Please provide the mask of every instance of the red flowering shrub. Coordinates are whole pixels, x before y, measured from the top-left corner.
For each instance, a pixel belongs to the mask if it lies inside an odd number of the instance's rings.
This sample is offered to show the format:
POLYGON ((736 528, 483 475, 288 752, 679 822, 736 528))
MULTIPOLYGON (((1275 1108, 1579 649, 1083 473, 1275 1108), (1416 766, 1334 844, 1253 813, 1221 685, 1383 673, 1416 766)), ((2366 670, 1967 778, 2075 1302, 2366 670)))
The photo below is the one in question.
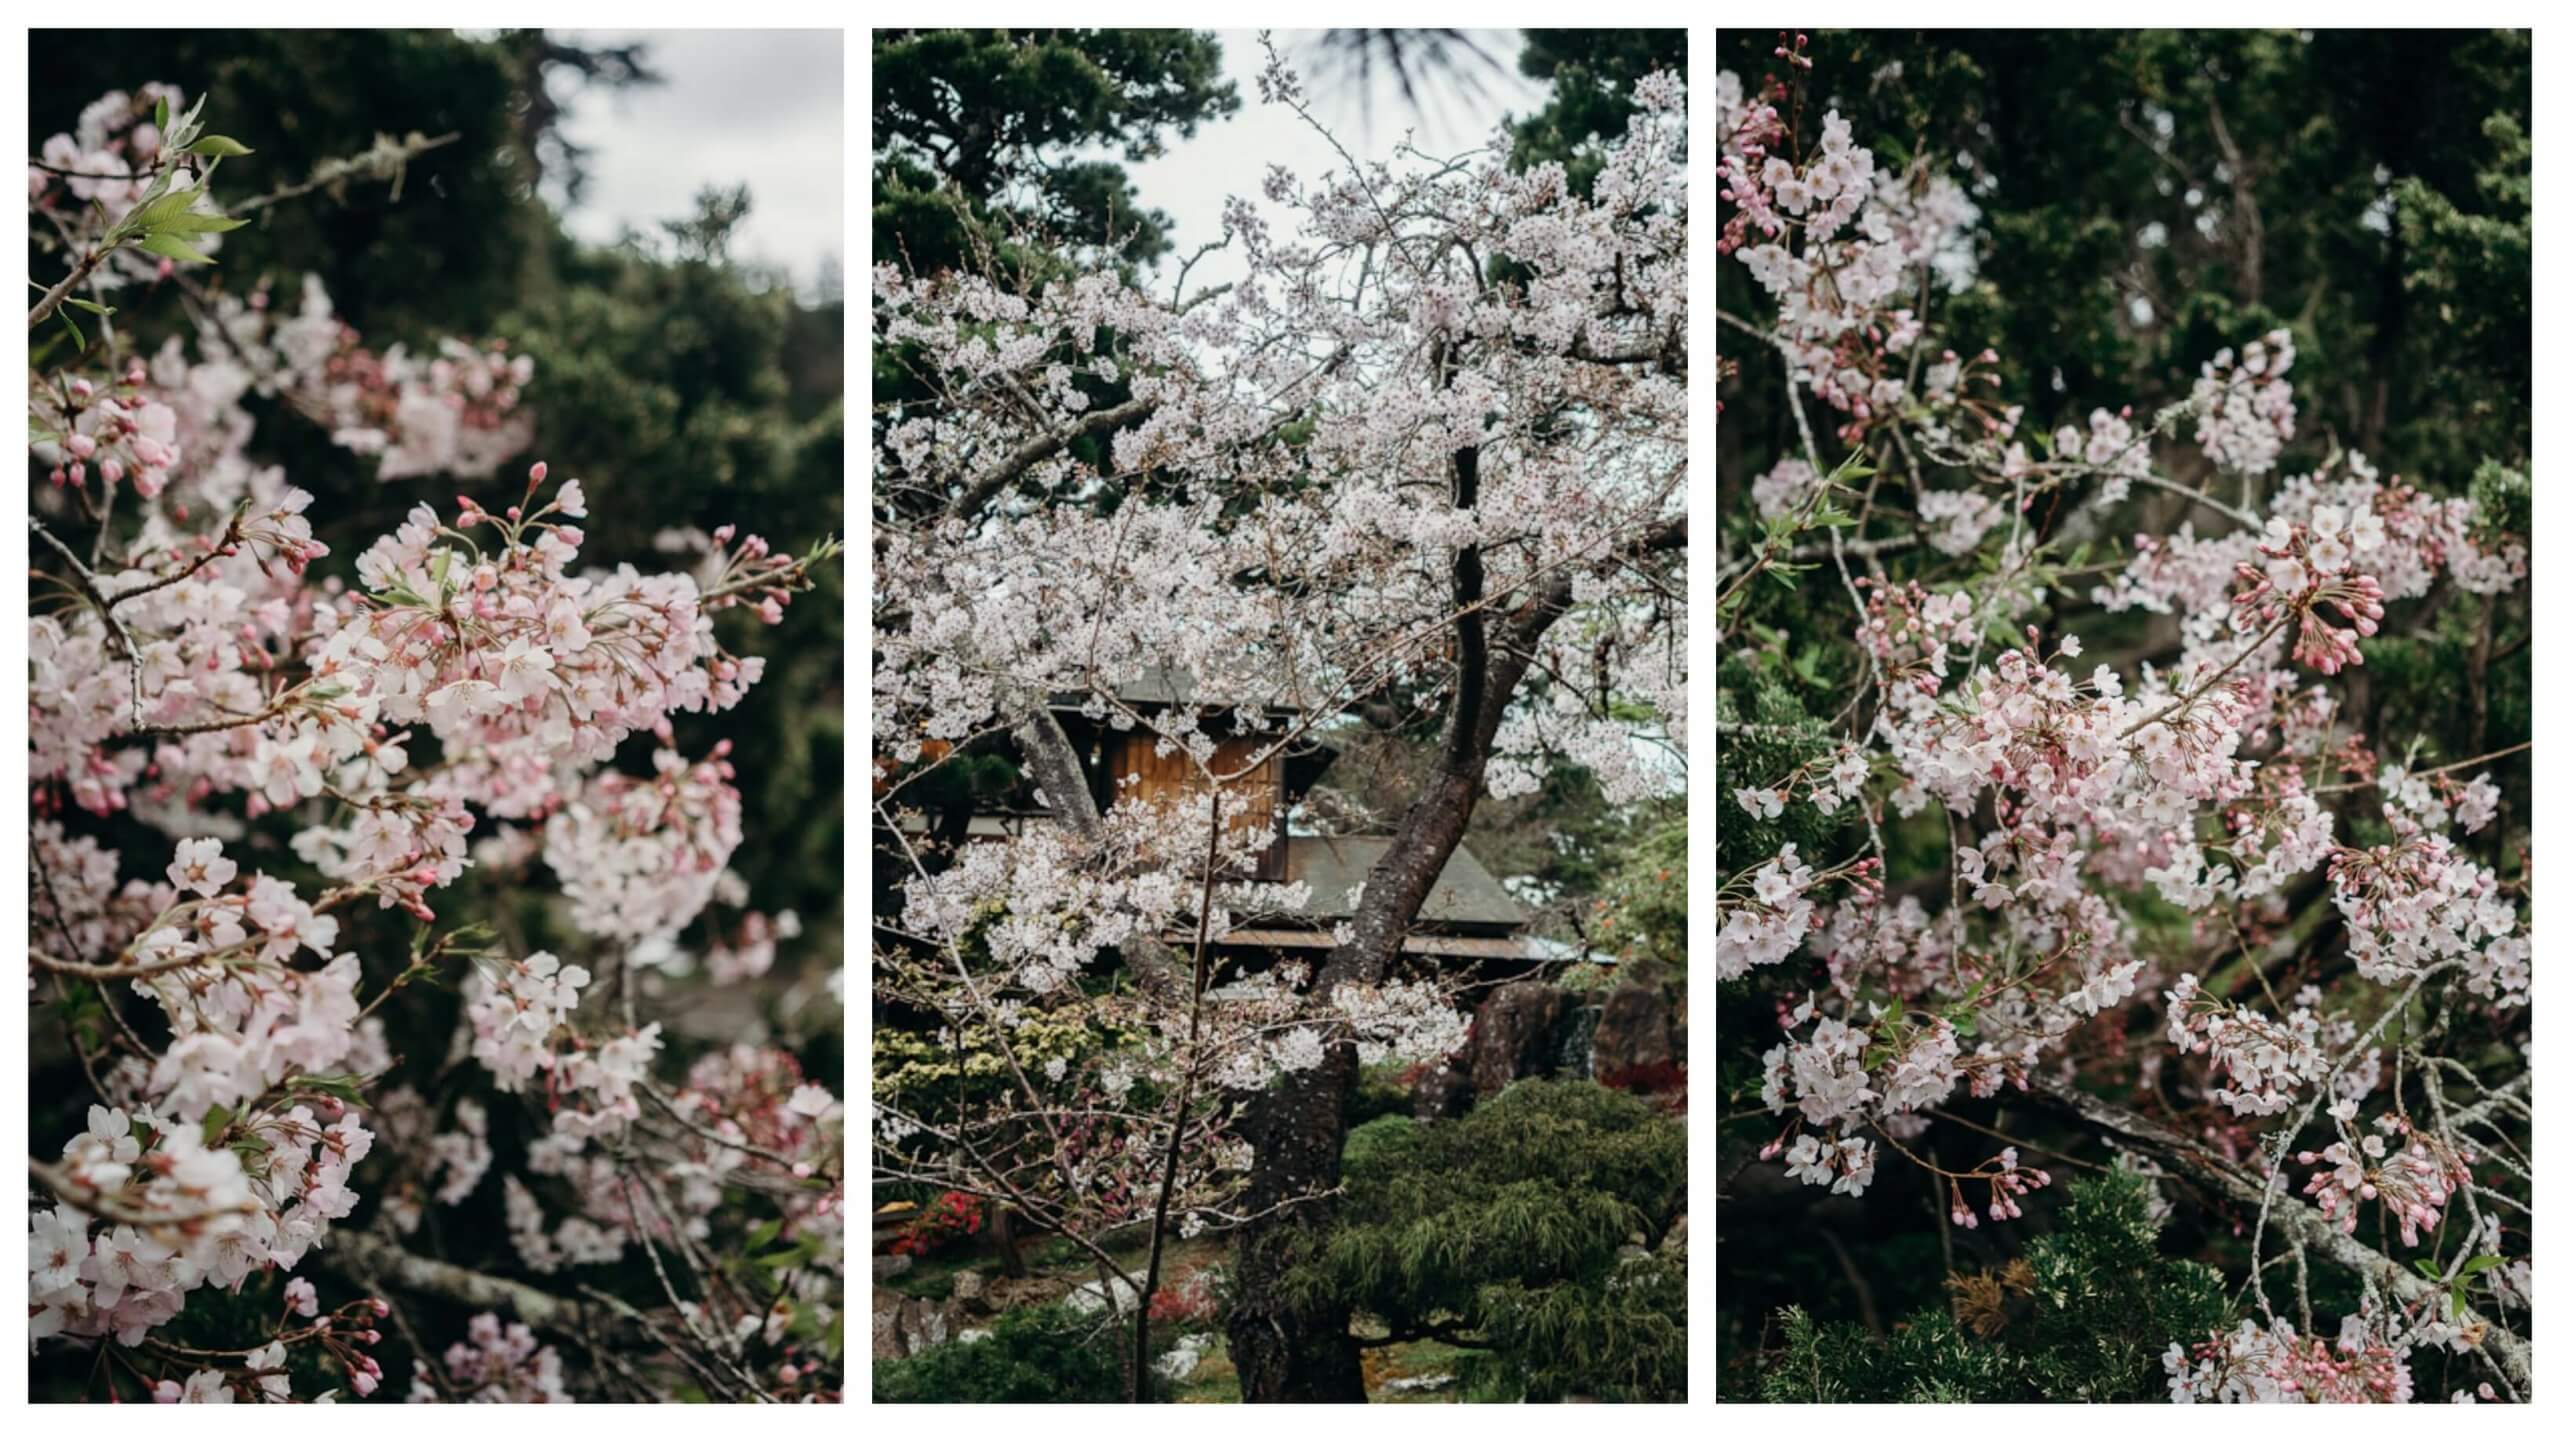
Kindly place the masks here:
POLYGON ((894 1253, 912 1256, 921 1256, 958 1238, 976 1234, 983 1220, 983 1201, 970 1194, 951 1192, 940 1195, 929 1204, 906 1231, 891 1245, 894 1253))

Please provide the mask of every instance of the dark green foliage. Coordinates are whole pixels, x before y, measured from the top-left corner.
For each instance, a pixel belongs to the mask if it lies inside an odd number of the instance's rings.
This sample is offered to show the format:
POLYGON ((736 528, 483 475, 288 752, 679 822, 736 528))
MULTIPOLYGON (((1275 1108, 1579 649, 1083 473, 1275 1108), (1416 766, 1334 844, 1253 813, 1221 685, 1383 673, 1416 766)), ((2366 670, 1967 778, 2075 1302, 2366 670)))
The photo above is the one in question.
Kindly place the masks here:
POLYGON ((1807 864, 1820 864, 1828 843, 1849 821, 1848 807, 1825 815, 1805 798, 1802 785, 1777 818, 1765 820, 1744 811, 1736 797, 1738 790, 1774 787, 1806 764, 1834 754, 1836 740, 1809 708, 1826 694, 1820 685, 1821 647, 1808 642, 1789 658, 1789 633, 1767 628, 1757 649, 1734 648, 1718 665, 1717 854, 1719 869, 1735 873, 1768 859, 1791 841, 1807 864))
POLYGON ((1221 78, 1221 46, 1203 31, 1127 30, 876 30, 872 36, 875 252, 882 262, 906 263, 921 273, 962 266, 981 243, 1021 263, 1036 260, 1038 248, 1109 260, 1151 262, 1171 249, 1168 220, 1141 205, 1120 165, 1076 156, 1097 146, 1115 149, 1132 162, 1161 154, 1166 133, 1191 138, 1203 121, 1227 117, 1240 107, 1234 88, 1221 78), (1017 226, 1036 230, 1037 249, 1012 250, 1017 226))
POLYGON ((1107 1321, 1096 1315, 1079 1314, 1059 1303, 1007 1311, 995 1321, 987 1338, 971 1342, 950 1341, 908 1359, 876 1361, 874 1365, 874 1399, 884 1403, 1090 1403, 1119 1401, 1123 1392, 1117 1344, 1107 1321))
POLYGON ((1631 1243, 1654 1249, 1685 1207, 1685 1133, 1680 1122, 1655 1113, 1640 1100, 1590 1082, 1518 1082, 1461 1120, 1419 1125, 1392 1117, 1355 1129, 1343 1159, 1346 1190, 1338 1219, 1293 1270, 1285 1291, 1295 1298, 1340 1298, 1399 1339, 1429 1336, 1492 1353, 1469 1363, 1469 1383, 1481 1395, 1548 1400, 1575 1393, 1617 1400, 1673 1400, 1685 1394, 1686 1255, 1622 1252, 1631 1243))
POLYGON ((2022 1383, 2017 1359, 2000 1346, 1965 1334, 1946 1311, 1934 1308, 1915 1317, 1882 1342, 1850 1323, 1816 1324, 1799 1308, 1788 1308, 1779 1315, 1786 1351, 1750 1393, 1754 1400, 1781 1402, 1862 1402, 1895 1401, 1960 1402, 2019 1400, 2022 1383))
MULTIPOLYGON (((2476 161, 2474 194, 2462 201, 2416 176, 2391 186, 2395 232, 2410 256, 2411 329, 2414 342, 2433 360, 2416 373, 2427 408, 2443 407, 2449 427, 2478 425, 2493 433, 2524 432, 2531 394, 2530 213, 2529 141, 2515 115, 2502 112, 2488 116, 2462 152, 2476 161)), ((2521 442, 2487 450, 2488 458, 2524 459, 2521 442)))
POLYGON ((526 76, 519 46, 469 39, 449 30, 246 30, 182 28, 95 35, 36 35, 29 101, 31 143, 73 128, 83 107, 108 91, 161 80, 210 97, 205 117, 256 152, 251 160, 225 164, 221 192, 232 201, 299 182, 322 162, 368 149, 378 133, 457 137, 412 163, 396 203, 387 185, 363 182, 260 210, 250 226, 226 235, 216 283, 247 284, 271 274, 291 293, 302 272, 323 273, 341 310, 378 344, 436 334, 471 336, 520 291, 525 247, 549 227, 514 112, 526 76))
POLYGON ((1670 815, 1657 830, 1616 847, 1617 865, 1604 883, 1592 922, 1593 946, 1617 956, 1622 962, 1655 961, 1676 978, 1686 969, 1688 917, 1687 845, 1688 828, 1685 812, 1670 815))
MULTIPOLYGON (((2084 420, 2088 407, 2178 397, 2213 350, 2288 323, 2303 351, 2293 379, 2304 403, 2305 453, 2327 432, 2382 465, 2454 490, 2480 458, 2525 455, 2529 314, 2524 281, 2530 36, 2520 31, 2398 33, 2324 28, 2314 31, 1913 31, 1816 34, 1805 97, 1809 125, 1835 105, 1885 165, 1903 171, 1917 158, 1966 182, 1983 208, 1977 284, 1963 294, 1933 293, 1929 321, 1961 353, 1994 345, 2031 425, 2084 420), (2147 300, 2150 322, 2135 321, 2134 298, 2147 300)), ((1723 433, 1756 434, 1770 445, 1745 457, 1745 481, 1792 447, 1794 434, 1776 390, 1728 387, 1723 433)), ((1771 66, 1767 33, 1720 32, 1715 67, 1735 70, 1750 89, 1771 66)), ((1768 300, 1735 269, 1726 292, 1752 312, 1768 300)))
POLYGON ((1577 153, 1587 139, 1623 133, 1633 110, 1634 82, 1657 69, 1686 77, 1689 60, 1686 28, 1525 30, 1519 69, 1529 77, 1553 81, 1555 95, 1546 107, 1514 122, 1514 166, 1524 169, 1548 160, 1564 162, 1573 191, 1586 194, 1601 165, 1596 155, 1577 153))
POLYGON ((1729 1390, 1749 1399, 1781 1402, 1986 1401, 2116 1402, 2161 1400, 2166 1394, 2160 1355, 2172 1342, 2185 1344, 2226 1325, 2233 1315, 2218 1272, 2204 1264, 2160 1258, 2146 1211, 2149 1194, 2141 1177, 2119 1172, 2077 1179, 2068 1190, 2058 1229, 2028 1241, 2022 1261, 1961 1281, 1954 1307, 1930 1307, 1880 1340, 1853 1322, 1817 1323, 1800 1308, 1787 1308, 1778 1317, 1783 1346, 1760 1369, 1744 1369, 1729 1390))
POLYGON ((1345 1114, 1345 1121, 1353 1126, 1356 1134, 1358 1127, 1372 1120, 1408 1116, 1413 1112, 1414 1096, 1411 1082, 1405 1077, 1410 1066, 1379 1066, 1363 1065, 1345 1114))

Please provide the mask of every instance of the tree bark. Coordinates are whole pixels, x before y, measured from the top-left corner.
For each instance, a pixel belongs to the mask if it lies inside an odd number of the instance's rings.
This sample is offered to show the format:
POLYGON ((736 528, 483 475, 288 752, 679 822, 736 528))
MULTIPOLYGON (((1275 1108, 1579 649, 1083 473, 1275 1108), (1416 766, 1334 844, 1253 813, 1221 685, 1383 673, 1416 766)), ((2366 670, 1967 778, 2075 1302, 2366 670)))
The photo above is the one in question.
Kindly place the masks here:
MULTIPOLYGON (((2078 1090, 2060 1078, 2040 1074, 2031 1078, 2031 1094, 2039 1103, 2099 1133, 2111 1143, 2151 1157, 2203 1193, 2241 1207, 2256 1207, 2267 1194, 2264 1179, 2178 1131, 2078 1090)), ((2268 1206, 2271 1222, 2313 1254, 2367 1278, 2391 1297, 2408 1304, 2421 1301, 2437 1291, 2406 1267, 2367 1246, 2319 1214, 2314 1207, 2280 1188, 2268 1206)), ((2531 1342, 2489 1322, 2483 1346, 2521 1394, 2529 1393, 2532 1380, 2531 1342)))
MULTIPOLYGON (((1058 817, 1080 840, 1098 844, 1103 830, 1101 815, 1069 739, 1053 713, 1044 709, 1023 720, 1013 731, 1036 785, 1058 817)), ((1183 979, 1172 954, 1161 942, 1143 933, 1122 945, 1121 954, 1143 986, 1160 997, 1170 1000, 1182 997, 1183 979)))
MULTIPOLYGON (((1338 1040, 1317 1069, 1287 1079, 1252 1101, 1246 1131, 1257 1156, 1246 1206, 1271 1212, 1242 1229, 1228 1325, 1229 1348, 1247 1402, 1365 1402, 1358 1347, 1350 1339, 1348 1306, 1320 1299, 1295 1306, 1280 1295, 1281 1279, 1331 1217, 1322 1193, 1338 1184, 1349 1100, 1357 1078, 1356 1052, 1338 1040)), ((1437 768, 1400 819, 1389 847, 1369 874, 1349 938, 1330 952, 1315 982, 1319 1007, 1341 986, 1380 983, 1391 973, 1409 927, 1467 829, 1500 724, 1545 633, 1572 605, 1572 573, 1556 573, 1505 619, 1490 622, 1480 609, 1459 619, 1459 678, 1437 768)), ((1620 560, 1685 546, 1685 518, 1655 524, 1599 561, 1620 560)), ((1461 611, 1481 603, 1483 574, 1478 556, 1469 551, 1453 567, 1454 596, 1461 611)), ((1464 449, 1454 464, 1458 494, 1472 498, 1476 454, 1464 449)))

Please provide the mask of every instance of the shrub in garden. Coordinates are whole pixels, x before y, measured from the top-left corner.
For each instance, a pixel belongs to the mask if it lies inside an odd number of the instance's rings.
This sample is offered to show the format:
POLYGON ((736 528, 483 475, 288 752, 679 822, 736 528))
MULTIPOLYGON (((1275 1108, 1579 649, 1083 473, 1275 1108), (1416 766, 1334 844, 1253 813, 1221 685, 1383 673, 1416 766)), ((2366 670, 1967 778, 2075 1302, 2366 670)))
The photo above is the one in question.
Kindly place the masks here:
POLYGON ((923 1256, 946 1243, 976 1234, 984 1217, 982 1200, 966 1193, 946 1192, 931 1200, 892 1245, 892 1253, 911 1256, 923 1256))
POLYGON ((2192 1344, 2227 1325, 2231 1307, 2216 1269, 2158 1255, 2148 1179, 2122 1171, 2081 1177, 2067 1187, 2057 1230, 2028 1240, 2023 1255, 1998 1268, 1949 1280, 1946 1299, 1878 1340, 1864 1326, 1818 1323, 1794 1307, 1782 1314, 1783 1342, 1751 1391, 1770 1401, 2158 1401, 2169 1389, 2159 1350, 2174 1344, 2192 1344))
POLYGON ((1523 1080, 1460 1119, 1422 1125, 1394 1116, 1355 1129, 1345 1154, 1341 1220, 1305 1256, 1286 1284, 1298 1296, 1337 1296, 1382 1326, 1381 1342, 1433 1340, 1486 1354, 1466 1360, 1469 1385, 1482 1396, 1545 1401, 1572 1394, 1631 1401, 1678 1400, 1686 1386, 1686 1253, 1661 1247, 1685 1203, 1685 1134, 1681 1121, 1655 1113, 1638 1098, 1583 1081, 1523 1080))
POLYGON ((878 1362, 873 1371, 875 1400, 886 1403, 1065 1403, 1118 1401, 1122 1395, 1121 1370, 1115 1339, 1104 1316, 1073 1311, 1062 1304, 1044 1304, 1010 1311, 997 1318, 985 1338, 945 1343, 908 1358, 878 1362))

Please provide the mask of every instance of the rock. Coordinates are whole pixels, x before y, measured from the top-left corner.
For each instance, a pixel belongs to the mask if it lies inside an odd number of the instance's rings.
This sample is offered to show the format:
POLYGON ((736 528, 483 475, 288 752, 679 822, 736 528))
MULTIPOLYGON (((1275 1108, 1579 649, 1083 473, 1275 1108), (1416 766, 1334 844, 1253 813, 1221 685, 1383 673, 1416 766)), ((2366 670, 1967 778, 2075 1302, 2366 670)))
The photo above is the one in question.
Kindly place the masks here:
MULTIPOLYGON (((1104 1280, 1098 1278, 1077 1286, 1066 1298, 1068 1305, 1079 1312, 1089 1313, 1101 1311, 1105 1305, 1104 1280)), ((1138 1302, 1138 1291, 1125 1280, 1114 1279, 1109 1282, 1110 1291, 1109 1300, 1120 1314, 1134 1312, 1138 1302)))
POLYGON ((1433 1391, 1449 1386, 1455 1382, 1455 1374, 1442 1372, 1389 1379, 1382 1384, 1382 1390, 1401 1392, 1433 1391))
POLYGON ((1170 1382, 1185 1382, 1196 1372, 1199 1362, 1211 1343, 1211 1336, 1204 1332, 1183 1335, 1173 1347, 1159 1357, 1155 1364, 1156 1372, 1170 1382))
POLYGON ((1058 1300, 1069 1290, 1067 1280, 1053 1276, 1043 1275, 1020 1279, 998 1278, 987 1285, 985 1297, 991 1311, 999 1313, 1018 1307, 1058 1300))
POLYGON ((1551 984, 1513 983, 1496 990, 1476 1013, 1468 1053, 1468 1071, 1477 1099, 1491 1099, 1513 1080, 1552 1073, 1567 1024, 1565 1015, 1575 1002, 1566 992, 1551 984))
POLYGON ((1429 1066, 1416 1079, 1414 1097, 1414 1117, 1422 1122, 1461 1117, 1473 1106, 1475 1089, 1466 1069, 1461 1064, 1445 1062, 1429 1066))
POLYGON ((951 1301, 960 1308, 973 1313, 984 1313, 991 1310, 986 1279, 978 1272, 971 1270, 954 1274, 951 1301))
POLYGON ((1604 1082, 1644 1082, 1649 1074, 1675 1065, 1677 1056, 1670 1002, 1662 990, 1631 982, 1616 987, 1603 1005, 1593 1039, 1593 1077, 1604 1082))
POLYGON ((1665 1258, 1686 1258, 1689 1231, 1688 1216, 1684 1213, 1677 1218, 1662 1240, 1660 1252, 1665 1258))
POLYGON ((873 1303, 873 1332, 872 1355, 877 1360, 909 1357, 948 1340, 951 1328, 946 1308, 930 1300, 910 1297, 887 1289, 875 1288, 873 1303))
POLYGON ((873 1273, 875 1284, 903 1275, 912 1269, 913 1261, 912 1256, 901 1254, 874 1255, 873 1262, 873 1273))
POLYGON ((958 1334, 956 1341, 961 1344, 967 1344, 989 1339, 992 1335, 991 1330, 986 1328, 972 1328, 964 1330, 958 1334))

